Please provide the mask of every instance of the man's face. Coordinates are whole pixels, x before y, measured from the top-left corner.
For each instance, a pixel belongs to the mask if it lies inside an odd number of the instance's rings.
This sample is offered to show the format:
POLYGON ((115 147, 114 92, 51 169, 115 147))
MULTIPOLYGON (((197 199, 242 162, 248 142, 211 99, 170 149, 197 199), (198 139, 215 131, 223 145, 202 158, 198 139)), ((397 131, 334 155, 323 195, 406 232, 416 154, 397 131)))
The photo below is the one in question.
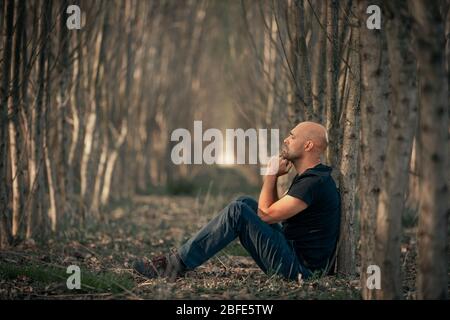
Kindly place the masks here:
POLYGON ((301 134, 301 126, 297 126, 290 131, 288 137, 284 139, 281 155, 284 158, 292 162, 303 157, 305 140, 301 134))

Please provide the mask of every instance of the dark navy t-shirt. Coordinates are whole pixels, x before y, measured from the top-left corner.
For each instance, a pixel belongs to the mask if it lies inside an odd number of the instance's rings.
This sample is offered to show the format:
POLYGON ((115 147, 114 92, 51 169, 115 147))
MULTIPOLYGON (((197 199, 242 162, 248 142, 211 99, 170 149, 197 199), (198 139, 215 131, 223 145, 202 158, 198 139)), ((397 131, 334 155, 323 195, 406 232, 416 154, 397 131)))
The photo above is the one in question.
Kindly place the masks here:
POLYGON ((305 209, 287 220, 283 223, 283 230, 285 235, 288 240, 293 240, 295 249, 298 256, 307 267, 313 271, 323 269, 326 267, 334 251, 339 233, 340 223, 340 197, 334 181, 331 175, 331 168, 322 164, 319 164, 313 168, 308 169, 302 174, 295 177, 287 193, 288 195, 302 200, 309 206, 305 209))

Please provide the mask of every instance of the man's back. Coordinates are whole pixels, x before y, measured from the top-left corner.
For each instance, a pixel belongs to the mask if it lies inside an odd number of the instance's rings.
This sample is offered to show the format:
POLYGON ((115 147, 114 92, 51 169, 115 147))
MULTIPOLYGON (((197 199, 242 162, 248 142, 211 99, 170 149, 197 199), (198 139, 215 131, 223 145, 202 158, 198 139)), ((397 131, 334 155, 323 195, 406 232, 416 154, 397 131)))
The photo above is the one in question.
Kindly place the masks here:
POLYGON ((302 174, 295 177, 289 189, 287 194, 300 199, 309 205, 304 211, 303 211, 286 220, 283 224, 283 230, 285 235, 288 240, 293 240, 296 252, 303 264, 313 271, 325 268, 334 251, 339 233, 340 221, 340 198, 334 181, 331 175, 331 167, 320 164, 312 168, 308 169, 302 174))

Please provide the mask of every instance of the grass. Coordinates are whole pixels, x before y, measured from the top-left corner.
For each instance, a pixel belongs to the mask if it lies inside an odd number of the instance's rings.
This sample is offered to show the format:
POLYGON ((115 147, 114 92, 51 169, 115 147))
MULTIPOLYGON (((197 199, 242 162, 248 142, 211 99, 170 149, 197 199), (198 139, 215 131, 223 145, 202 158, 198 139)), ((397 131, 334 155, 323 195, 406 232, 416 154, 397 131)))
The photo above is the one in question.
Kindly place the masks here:
POLYGON ((241 244, 236 241, 226 247, 223 251, 223 253, 229 256, 241 256, 248 257, 249 255, 249 253, 243 248, 241 244))
MULTIPOLYGON (((31 286, 46 286, 50 284, 61 283, 63 288, 68 278, 71 274, 66 273, 66 269, 62 267, 57 267, 33 264, 25 266, 4 263, 0 263, 0 279, 9 280, 14 280, 18 279, 27 281, 31 286)), ((118 275, 112 272, 96 273, 90 272, 82 269, 80 278, 81 280, 81 287, 79 293, 89 292, 90 293, 109 293, 116 294, 131 290, 135 285, 133 279, 127 275, 118 275)), ((66 291, 70 291, 66 286, 66 291)))

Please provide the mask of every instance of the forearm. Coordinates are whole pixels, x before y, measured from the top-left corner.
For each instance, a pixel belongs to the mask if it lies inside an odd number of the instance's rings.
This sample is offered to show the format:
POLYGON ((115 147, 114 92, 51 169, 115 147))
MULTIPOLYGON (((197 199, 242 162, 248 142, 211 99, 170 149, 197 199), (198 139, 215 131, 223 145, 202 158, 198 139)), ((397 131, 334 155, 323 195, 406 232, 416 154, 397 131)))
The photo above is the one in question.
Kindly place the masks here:
POLYGON ((264 180, 261 192, 259 197, 258 206, 261 211, 266 212, 269 207, 274 203, 279 200, 278 194, 277 191, 277 181, 278 177, 274 175, 267 175, 264 180))

